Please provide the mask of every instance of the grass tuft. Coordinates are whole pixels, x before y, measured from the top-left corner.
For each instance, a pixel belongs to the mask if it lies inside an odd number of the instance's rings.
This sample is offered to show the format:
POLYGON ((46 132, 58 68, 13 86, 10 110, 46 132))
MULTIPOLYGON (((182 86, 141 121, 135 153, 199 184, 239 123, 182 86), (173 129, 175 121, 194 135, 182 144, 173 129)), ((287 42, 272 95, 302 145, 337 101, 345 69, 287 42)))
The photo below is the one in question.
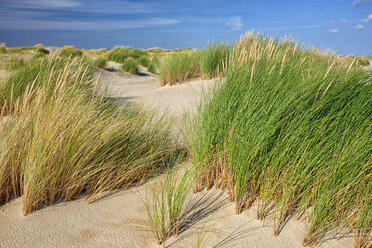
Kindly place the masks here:
POLYGON ((137 62, 132 58, 128 58, 126 59, 125 59, 120 67, 120 71, 128 72, 129 73, 134 74, 138 74, 139 70, 137 62))

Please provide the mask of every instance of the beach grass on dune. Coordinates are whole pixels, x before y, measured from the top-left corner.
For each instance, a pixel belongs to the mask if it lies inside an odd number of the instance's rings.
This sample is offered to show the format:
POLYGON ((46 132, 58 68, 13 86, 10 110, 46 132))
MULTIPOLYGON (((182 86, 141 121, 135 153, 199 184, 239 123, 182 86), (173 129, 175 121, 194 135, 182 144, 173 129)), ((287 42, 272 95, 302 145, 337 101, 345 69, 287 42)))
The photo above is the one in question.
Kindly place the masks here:
POLYGON ((224 70, 227 66, 233 46, 229 44, 225 44, 223 43, 219 44, 215 44, 211 43, 206 49, 201 50, 200 66, 202 77, 208 79, 214 78, 218 76, 223 74, 224 70))
POLYGON ((280 40, 253 33, 249 33, 239 40, 234 48, 224 82, 216 85, 211 95, 202 102, 191 128, 189 144, 194 163, 199 173, 196 190, 202 187, 210 188, 214 185, 228 190, 231 200, 235 202, 237 214, 247 208, 257 199, 261 203, 256 217, 263 219, 270 206, 274 206, 275 225, 274 232, 277 236, 287 218, 295 213, 299 216, 307 216, 310 223, 303 245, 318 243, 329 231, 337 229, 343 232, 352 230, 365 240, 371 235, 372 179, 372 131, 371 127, 372 115, 372 75, 357 66, 356 59, 351 60, 310 48, 305 48, 289 39, 280 40))
POLYGON ((142 57, 148 57, 148 52, 143 50, 138 49, 134 49, 130 47, 115 47, 106 54, 107 57, 109 61, 114 61, 119 63, 123 63, 127 58, 139 59, 142 57))
POLYGON ((136 105, 119 108, 104 96, 96 93, 97 85, 92 80, 93 67, 77 57, 71 58, 56 55, 39 64, 31 64, 32 69, 26 68, 20 70, 27 78, 17 75, 18 80, 11 83, 14 92, 17 87, 17 98, 13 93, 12 110, 0 127, 0 203, 5 203, 16 197, 22 196, 24 215, 41 207, 63 200, 70 200, 82 194, 86 195, 89 201, 93 201, 105 191, 120 188, 125 188, 142 183, 166 166, 171 166, 175 147, 173 136, 170 132, 170 121, 164 117, 155 117, 151 111, 145 111, 136 105), (17 83, 26 84, 18 87, 17 83), (44 68, 39 71, 36 67, 44 68))
POLYGON ((120 71, 128 72, 129 73, 134 74, 138 74, 139 70, 137 61, 134 59, 130 57, 126 59, 125 59, 120 67, 120 71))
POLYGON ((177 53, 167 55, 161 62, 159 65, 159 76, 160 86, 168 85, 172 85, 183 82, 196 77, 200 74, 200 68, 199 64, 200 54, 199 52, 183 52, 177 53))

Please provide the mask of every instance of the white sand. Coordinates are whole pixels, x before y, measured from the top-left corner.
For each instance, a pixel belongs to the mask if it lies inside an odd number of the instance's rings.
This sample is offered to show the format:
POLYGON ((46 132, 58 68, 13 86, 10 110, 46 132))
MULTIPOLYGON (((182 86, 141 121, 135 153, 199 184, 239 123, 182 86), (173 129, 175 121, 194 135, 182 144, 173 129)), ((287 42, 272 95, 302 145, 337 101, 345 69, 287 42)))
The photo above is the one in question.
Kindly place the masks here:
MULTIPOLYGON (((74 201, 64 202, 36 211, 26 216, 22 215, 21 199, 16 199, 0 208, 0 247, 140 247, 159 247, 155 242, 148 225, 145 207, 143 201, 146 191, 146 184, 127 190, 115 191, 91 204, 87 204, 83 198, 74 201)), ((271 216, 264 222, 256 219, 256 205, 236 216, 234 205, 228 202, 226 194, 216 190, 211 191, 196 194, 191 196, 188 206, 195 211, 193 217, 194 221, 177 237, 173 237, 166 243, 168 247, 196 247, 197 240, 203 230, 207 231, 204 247, 301 247, 302 241, 306 233, 306 223, 291 217, 277 238, 273 234, 273 222, 271 216)), ((199 101, 201 92, 209 89, 214 80, 206 81, 199 80, 177 86, 158 88, 157 83, 157 76, 151 75, 138 77, 117 72, 102 71, 100 89, 107 87, 114 97, 120 97, 124 101, 139 99, 147 106, 153 106, 160 105, 160 111, 169 107, 169 111, 181 115, 189 111, 193 111, 193 106, 199 101)), ((354 239, 352 234, 339 240, 333 239, 328 240, 319 247, 352 247, 354 239)))

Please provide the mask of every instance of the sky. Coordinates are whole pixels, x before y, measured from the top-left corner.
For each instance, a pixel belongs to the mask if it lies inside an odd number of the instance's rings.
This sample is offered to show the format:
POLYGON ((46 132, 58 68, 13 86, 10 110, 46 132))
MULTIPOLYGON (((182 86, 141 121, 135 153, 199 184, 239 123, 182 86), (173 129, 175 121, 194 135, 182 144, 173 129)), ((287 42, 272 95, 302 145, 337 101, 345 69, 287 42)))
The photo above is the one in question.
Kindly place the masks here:
POLYGON ((5 42, 7 46, 32 46, 39 43, 49 46, 73 45, 79 48, 111 48, 118 45, 131 46, 135 48, 142 48, 159 47, 172 49, 189 47, 196 48, 202 48, 213 42, 234 42, 243 34, 251 30, 276 37, 292 36, 296 41, 323 49, 329 49, 339 54, 372 55, 372 0, 254 0, 185 0, 181 1, 173 0, 104 0, 0 0, 0 42, 5 42))

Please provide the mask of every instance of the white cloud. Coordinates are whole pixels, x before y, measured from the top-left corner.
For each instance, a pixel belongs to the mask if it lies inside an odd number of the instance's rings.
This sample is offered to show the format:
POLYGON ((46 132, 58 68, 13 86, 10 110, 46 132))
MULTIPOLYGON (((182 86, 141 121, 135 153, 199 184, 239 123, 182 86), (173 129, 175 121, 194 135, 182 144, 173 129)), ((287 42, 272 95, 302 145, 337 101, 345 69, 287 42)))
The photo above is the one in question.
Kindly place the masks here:
POLYGON ((364 9, 363 11, 366 13, 371 12, 372 12, 372 9, 364 9))
POLYGON ((360 24, 359 24, 355 26, 355 30, 358 30, 356 31, 364 29, 364 26, 360 24))
POLYGON ((362 20, 362 22, 372 22, 372 14, 370 14, 367 18, 362 20))
POLYGON ((231 17, 228 22, 225 23, 226 26, 230 27, 232 31, 238 31, 242 29, 243 28, 243 24, 241 19, 242 18, 238 16, 236 17, 231 17))
POLYGON ((352 4, 354 6, 358 6, 362 4, 370 2, 372 0, 354 0, 352 4))
POLYGON ((337 29, 331 29, 327 31, 330 33, 337 33, 340 31, 337 29))
POLYGON ((142 3, 133 1, 123 0, 107 0, 103 1, 99 0, 18 0, 16 1, 10 1, 4 2, 3 6, 2 6, 4 10, 17 10, 21 9, 40 10, 66 9, 66 10, 80 12, 107 13, 116 14, 150 13, 154 12, 160 7, 150 3, 142 3))
POLYGON ((330 20, 329 23, 329 24, 333 25, 335 23, 334 20, 330 20))
POLYGON ((15 19, 4 18, 0 17, 0 29, 9 30, 115 30, 135 28, 141 28, 151 26, 168 25, 175 24, 180 22, 179 20, 164 18, 150 18, 142 20, 135 20, 95 21, 53 21, 35 20, 31 20, 25 21, 14 18, 15 19))
POLYGON ((341 19, 340 22, 343 23, 348 23, 349 21, 345 19, 341 19))

